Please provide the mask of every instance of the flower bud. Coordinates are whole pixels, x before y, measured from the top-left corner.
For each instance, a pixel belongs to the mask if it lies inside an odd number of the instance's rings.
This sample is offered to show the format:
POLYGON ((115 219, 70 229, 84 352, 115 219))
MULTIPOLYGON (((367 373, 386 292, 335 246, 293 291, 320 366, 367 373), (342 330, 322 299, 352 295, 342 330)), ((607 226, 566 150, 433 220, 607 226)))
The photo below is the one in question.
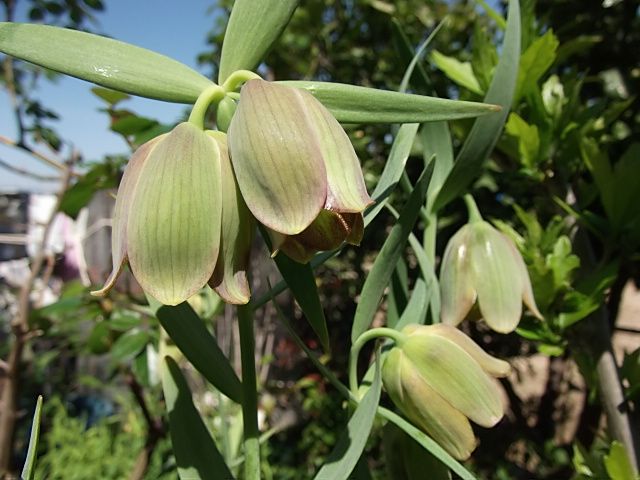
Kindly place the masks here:
POLYGON ((129 264, 133 274, 144 290, 163 304, 175 305, 187 299, 205 285, 212 275, 219 256, 222 218, 222 195, 220 149, 214 139, 190 123, 181 123, 169 133, 156 138, 141 146, 133 155, 126 169, 117 194, 112 232, 113 271, 102 289, 92 293, 104 296, 113 286, 125 263, 129 264))
POLYGON ((469 420, 485 427, 493 427, 504 416, 504 408, 498 385, 494 378, 507 375, 510 370, 509 364, 487 354, 473 341, 453 326, 439 324, 426 326, 410 325, 401 331, 407 337, 389 351, 382 368, 382 379, 386 390, 393 401, 406 417, 428 434, 455 458, 462 460, 468 458, 475 447, 476 442, 469 420))
POLYGON ((529 277, 524 260, 511 240, 485 221, 474 221, 461 228, 450 240, 446 248, 442 261, 440 284, 442 301, 441 318, 443 323, 457 325, 466 317, 477 300, 480 312, 489 327, 497 332, 508 333, 516 329, 522 314, 522 301, 536 317, 543 318, 536 306, 529 277))
POLYGON ((362 212, 372 201, 367 193, 358 159, 346 133, 321 103, 306 91, 259 80, 250 80, 242 87, 240 100, 230 126, 228 137, 232 163, 242 195, 249 209, 259 222, 271 230, 275 251, 279 248, 299 262, 307 262, 316 251, 335 248, 343 242, 359 243, 363 227, 362 212))

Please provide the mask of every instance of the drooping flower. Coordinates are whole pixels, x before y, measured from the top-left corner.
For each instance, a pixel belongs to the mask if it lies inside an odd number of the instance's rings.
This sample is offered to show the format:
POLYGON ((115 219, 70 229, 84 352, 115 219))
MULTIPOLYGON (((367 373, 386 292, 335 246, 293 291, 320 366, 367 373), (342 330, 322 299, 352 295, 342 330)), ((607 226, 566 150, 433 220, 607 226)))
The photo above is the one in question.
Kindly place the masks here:
POLYGON ((382 367, 382 378, 385 389, 395 404, 409 420, 428 434, 455 458, 462 460, 468 458, 477 445, 469 420, 484 427, 492 427, 504 416, 504 407, 497 382, 494 378, 506 376, 511 370, 508 363, 487 354, 471 339, 454 327, 442 324, 432 325, 410 325, 401 330, 406 336, 404 341, 396 344, 389 352, 382 367))
POLYGON ((521 317, 523 302, 536 317, 543 318, 536 306, 529 276, 523 259, 512 241, 485 221, 472 221, 460 229, 450 240, 446 248, 442 261, 440 284, 442 301, 441 312, 442 323, 457 325, 465 318, 477 301, 480 313, 490 328, 501 333, 509 333, 516 329, 521 317))
POLYGON ((335 248, 345 241, 359 245, 363 229, 362 212, 372 201, 367 193, 358 159, 348 137, 340 125, 321 103, 306 91, 257 79, 246 82, 242 88, 238 106, 229 128, 228 137, 232 163, 242 195, 250 211, 270 232, 274 251, 280 249, 297 261, 306 262, 318 251, 335 248))
POLYGON ((186 300, 214 278, 213 284, 224 299, 234 303, 246 303, 248 296, 243 293, 229 293, 227 287, 234 276, 226 277, 224 270, 234 266, 225 259, 232 256, 232 249, 221 245, 221 232, 227 228, 229 211, 223 214, 223 205, 235 196, 228 183, 230 166, 223 167, 226 151, 217 140, 187 121, 178 125, 170 133, 162 135, 144 144, 134 153, 127 166, 117 193, 112 230, 112 251, 113 269, 103 288, 92 293, 103 297, 112 288, 126 263, 145 292, 164 304, 175 305, 186 300), (222 178, 224 172, 227 180, 223 183, 222 178))

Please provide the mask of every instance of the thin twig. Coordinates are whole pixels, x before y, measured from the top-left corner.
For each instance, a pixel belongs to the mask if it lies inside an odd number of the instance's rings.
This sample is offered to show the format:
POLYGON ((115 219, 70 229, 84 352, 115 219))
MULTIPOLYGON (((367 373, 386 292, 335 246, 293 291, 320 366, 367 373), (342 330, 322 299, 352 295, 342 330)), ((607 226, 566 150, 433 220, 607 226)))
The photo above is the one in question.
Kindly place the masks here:
POLYGON ((44 181, 59 181, 61 177, 40 174, 23 169, 12 165, 4 160, 0 159, 0 167, 5 168, 5 169, 17 174, 33 178, 37 180, 44 181))
POLYGON ((20 149, 28 153, 37 159, 55 168, 60 171, 64 171, 68 169, 64 164, 37 151, 33 149, 27 145, 21 140, 15 141, 3 135, 0 135, 0 143, 9 146, 20 149))

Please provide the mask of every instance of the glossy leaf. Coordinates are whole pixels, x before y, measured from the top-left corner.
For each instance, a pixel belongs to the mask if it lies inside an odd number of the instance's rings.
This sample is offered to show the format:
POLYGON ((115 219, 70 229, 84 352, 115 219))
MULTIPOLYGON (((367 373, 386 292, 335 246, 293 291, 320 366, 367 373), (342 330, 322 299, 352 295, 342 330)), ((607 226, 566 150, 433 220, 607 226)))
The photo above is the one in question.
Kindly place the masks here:
POLYGON ((235 0, 223 42, 218 77, 221 84, 236 70, 253 70, 261 61, 286 26, 298 3, 298 0, 235 0))
POLYGON ((43 67, 97 84, 105 87, 139 96, 177 103, 194 103, 200 93, 213 83, 210 80, 182 63, 152 51, 122 42, 92 34, 79 31, 44 25, 0 22, 0 51, 43 67))
POLYGON ((422 173, 403 210, 398 221, 392 229, 378 255, 372 269, 367 277, 361 293, 360 300, 356 309, 351 335, 353 343, 370 325, 399 258, 403 251, 408 238, 416 221, 425 198, 433 167, 431 165, 422 173))
POLYGON ((388 91, 337 83, 310 81, 283 81, 278 83, 304 89, 308 91, 322 103, 340 123, 416 123, 474 117, 498 111, 496 106, 482 103, 458 101, 425 96, 388 91))
POLYGON ((308 264, 301 264, 294 261, 282 254, 278 254, 274 259, 277 266, 285 281, 289 287, 311 327, 318 336, 323 347, 326 352, 330 351, 329 338, 324 312, 319 298, 312 267, 308 264))
POLYGON ((501 56, 495 71, 490 87, 484 100, 488 103, 494 103, 503 107, 501 112, 476 120, 458 155, 451 171, 437 197, 432 208, 435 213, 458 196, 466 189, 473 180, 479 176, 483 163, 487 159, 500 135, 511 106, 517 81, 520 52, 521 32, 520 8, 518 0, 510 0, 507 24, 501 56))
POLYGON ((161 306, 157 311, 156 315, 160 323, 172 340, 191 363, 205 378, 211 384, 235 402, 241 403, 242 395, 242 387, 239 379, 213 336, 207 329, 202 321, 187 302, 174 306, 161 306))
POLYGON ((381 392, 380 363, 378 359, 373 383, 356 408, 348 423, 346 430, 342 432, 333 450, 320 470, 314 478, 318 480, 346 480, 350 478, 353 470, 362 454, 370 433, 376 414, 381 392))
POLYGON ((193 402, 190 389, 178 366, 172 358, 168 356, 164 358, 162 372, 162 381, 169 422, 169 427, 172 444, 179 476, 183 480, 207 480, 217 478, 233 478, 233 477, 193 402))
POLYGON ((40 428, 40 421, 43 399, 42 395, 38 396, 33 418, 28 448, 24 466, 21 475, 21 480, 35 480, 35 467, 40 428))

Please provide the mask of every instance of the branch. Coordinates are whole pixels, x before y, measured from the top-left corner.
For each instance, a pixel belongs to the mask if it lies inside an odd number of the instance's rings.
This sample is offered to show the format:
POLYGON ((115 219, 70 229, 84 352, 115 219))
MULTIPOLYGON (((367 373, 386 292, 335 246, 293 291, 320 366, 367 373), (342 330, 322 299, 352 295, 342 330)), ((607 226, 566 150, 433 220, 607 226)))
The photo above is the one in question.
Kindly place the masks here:
POLYGON ((56 176, 52 176, 44 175, 36 173, 23 169, 16 167, 1 159, 0 160, 0 166, 12 172, 17 174, 26 176, 42 181, 53 181, 60 180, 60 177, 56 176))
POLYGON ((3 135, 0 135, 0 143, 9 146, 20 149, 28 153, 37 159, 55 168, 60 171, 64 171, 68 168, 64 164, 56 160, 44 155, 28 146, 20 139, 19 141, 15 141, 3 135))

